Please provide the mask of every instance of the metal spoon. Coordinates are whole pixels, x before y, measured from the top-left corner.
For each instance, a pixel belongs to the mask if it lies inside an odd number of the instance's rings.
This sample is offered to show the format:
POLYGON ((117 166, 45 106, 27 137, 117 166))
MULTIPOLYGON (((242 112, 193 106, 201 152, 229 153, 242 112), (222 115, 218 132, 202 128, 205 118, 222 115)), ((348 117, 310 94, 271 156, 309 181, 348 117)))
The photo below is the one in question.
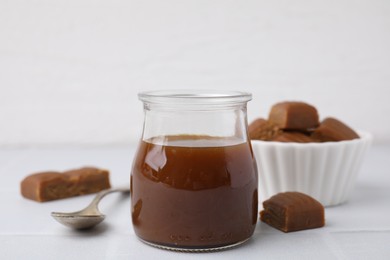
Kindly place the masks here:
POLYGON ((105 215, 100 212, 98 208, 98 204, 103 197, 110 193, 115 192, 122 192, 126 193, 129 192, 129 188, 116 188, 104 190, 98 193, 91 203, 85 208, 79 211, 67 213, 59 212, 52 212, 50 215, 60 223, 66 226, 76 229, 84 229, 91 228, 103 221, 105 219, 105 215))

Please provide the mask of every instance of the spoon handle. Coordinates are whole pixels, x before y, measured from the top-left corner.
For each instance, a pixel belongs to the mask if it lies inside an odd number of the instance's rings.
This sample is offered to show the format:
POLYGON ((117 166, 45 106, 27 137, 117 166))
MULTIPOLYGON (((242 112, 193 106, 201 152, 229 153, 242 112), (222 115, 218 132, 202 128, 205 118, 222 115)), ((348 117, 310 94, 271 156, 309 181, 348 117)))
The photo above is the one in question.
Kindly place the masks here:
POLYGON ((113 188, 104 190, 99 192, 92 201, 87 207, 87 208, 92 207, 97 207, 98 204, 102 198, 109 194, 113 192, 122 192, 126 193, 131 191, 130 190, 129 187, 121 187, 117 188, 113 188))

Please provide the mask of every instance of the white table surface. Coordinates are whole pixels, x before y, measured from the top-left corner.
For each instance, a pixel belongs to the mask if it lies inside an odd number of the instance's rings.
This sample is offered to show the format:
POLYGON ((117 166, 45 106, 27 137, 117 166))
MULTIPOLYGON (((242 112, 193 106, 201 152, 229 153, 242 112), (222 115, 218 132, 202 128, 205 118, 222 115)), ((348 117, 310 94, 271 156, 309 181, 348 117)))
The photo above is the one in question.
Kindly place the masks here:
POLYGON ((19 189, 20 182, 27 174, 44 170, 64 170, 87 165, 99 166, 111 170, 111 181, 113 186, 127 185, 135 147, 94 148, 0 149, 0 203, 1 207, 0 222, 0 259, 173 259, 194 259, 200 257, 219 259, 381 259, 390 259, 390 146, 373 146, 366 156, 353 193, 348 203, 339 206, 326 208, 326 226, 322 228, 285 234, 259 222, 251 240, 242 246, 226 251, 199 254, 170 252, 154 248, 144 244, 137 239, 133 231, 130 216, 130 198, 117 193, 109 195, 101 202, 100 210, 107 215, 105 222, 88 232, 73 231, 57 223, 50 215, 50 211, 72 211, 80 209, 91 201, 94 195, 89 195, 45 203, 39 203, 22 198, 19 189))

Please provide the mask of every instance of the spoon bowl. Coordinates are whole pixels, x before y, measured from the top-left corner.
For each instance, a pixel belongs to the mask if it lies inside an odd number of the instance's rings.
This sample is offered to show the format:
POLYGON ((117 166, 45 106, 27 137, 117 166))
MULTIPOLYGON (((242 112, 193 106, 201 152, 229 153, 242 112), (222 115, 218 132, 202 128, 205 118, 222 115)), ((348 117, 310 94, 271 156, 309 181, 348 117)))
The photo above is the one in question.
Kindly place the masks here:
POLYGON ((114 189, 109 189, 99 192, 90 204, 85 208, 79 211, 66 213, 62 212, 52 212, 51 215, 55 220, 64 225, 71 228, 76 229, 88 229, 93 227, 100 223, 105 219, 105 215, 100 212, 98 208, 98 204, 103 197, 110 193, 114 192, 118 192, 129 193, 129 188, 112 188, 114 189))
POLYGON ((50 215, 60 223, 68 227, 76 229, 86 229, 91 228, 102 222, 105 218, 105 215, 102 214, 98 215, 84 215, 80 214, 80 210, 79 212, 66 213, 56 212, 52 212, 50 215))

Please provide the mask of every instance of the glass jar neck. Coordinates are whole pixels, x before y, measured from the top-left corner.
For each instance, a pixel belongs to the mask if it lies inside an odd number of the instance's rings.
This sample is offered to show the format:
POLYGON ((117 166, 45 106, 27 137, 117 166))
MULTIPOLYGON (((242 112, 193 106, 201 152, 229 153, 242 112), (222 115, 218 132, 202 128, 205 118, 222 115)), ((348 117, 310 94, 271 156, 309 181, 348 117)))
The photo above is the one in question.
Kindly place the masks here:
POLYGON ((179 91, 171 91, 167 92, 146 92, 138 94, 140 98, 144 103, 145 118, 144 123, 143 140, 151 142, 165 142, 168 137, 180 136, 209 137, 222 138, 234 143, 238 143, 247 142, 247 124, 246 103, 251 99, 251 95, 247 93, 237 92, 189 91, 185 92, 179 91))

